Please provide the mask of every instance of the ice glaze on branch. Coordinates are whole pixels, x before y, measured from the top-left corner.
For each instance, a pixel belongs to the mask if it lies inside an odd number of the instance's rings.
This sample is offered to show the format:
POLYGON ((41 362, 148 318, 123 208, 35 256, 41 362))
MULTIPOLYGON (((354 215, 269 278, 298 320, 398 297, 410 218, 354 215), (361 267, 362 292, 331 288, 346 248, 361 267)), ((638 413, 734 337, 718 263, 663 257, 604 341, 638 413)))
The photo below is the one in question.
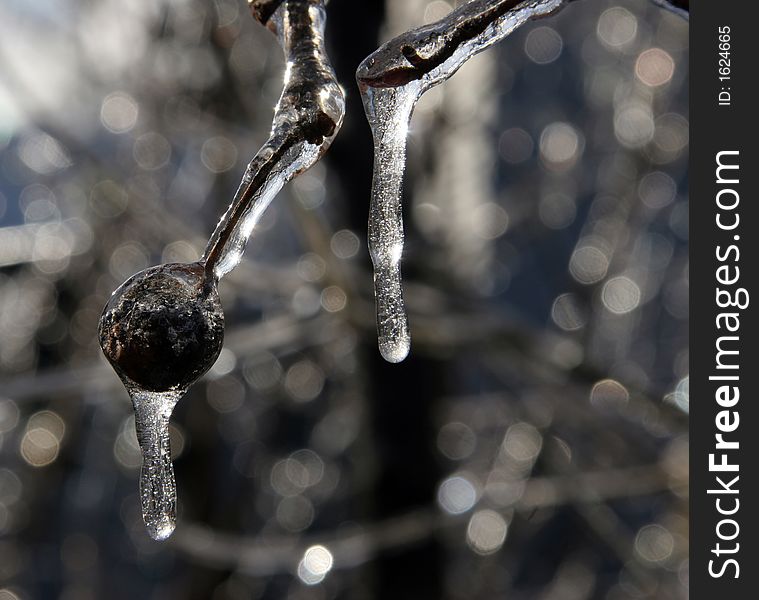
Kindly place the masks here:
MULTIPOLYGON (((513 29, 499 32, 503 21, 508 21, 519 13, 530 13, 523 21, 544 17, 558 11, 566 5, 577 0, 471 0, 451 11, 445 18, 434 23, 407 31, 386 43, 364 60, 357 71, 357 78, 360 84, 376 87, 399 87, 415 79, 421 79, 457 53, 461 47, 478 40, 487 42, 476 49, 480 51, 506 37, 513 29)), ((689 0, 651 0, 656 4, 687 17, 689 10, 689 0)))
POLYGON ((332 142, 343 120, 345 109, 344 96, 328 59, 324 45, 325 0, 258 0, 250 2, 252 14, 276 35, 284 51, 287 63, 283 91, 276 106, 270 137, 249 164, 232 204, 219 223, 209 242, 203 257, 208 272, 218 279, 237 265, 254 226, 272 199, 287 182, 316 163, 332 142))
POLYGON ((499 20, 506 19, 519 12, 531 12, 530 19, 546 16, 558 10, 566 3, 575 0, 473 0, 455 9, 444 18, 432 24, 405 32, 384 45, 363 61, 357 73, 358 82, 374 87, 398 87, 422 78, 456 54, 465 45, 474 41, 485 42, 477 51, 482 50, 506 36, 511 30, 498 35, 497 31, 499 20))
POLYGON ((143 458, 140 481, 143 518, 151 538, 164 541, 174 530, 176 519, 176 489, 169 444, 169 418, 175 406, 186 390, 214 364, 223 344, 224 317, 216 286, 217 280, 239 263, 251 232, 265 208, 288 181, 314 164, 323 154, 338 131, 344 115, 344 97, 324 50, 325 0, 283 0, 279 2, 251 2, 252 13, 276 35, 285 53, 287 64, 282 95, 277 103, 270 137, 248 166, 233 202, 217 226, 200 261, 192 264, 165 264, 142 271, 126 281, 110 298, 100 319, 99 340, 103 352, 123 382, 133 401, 137 436, 143 458))

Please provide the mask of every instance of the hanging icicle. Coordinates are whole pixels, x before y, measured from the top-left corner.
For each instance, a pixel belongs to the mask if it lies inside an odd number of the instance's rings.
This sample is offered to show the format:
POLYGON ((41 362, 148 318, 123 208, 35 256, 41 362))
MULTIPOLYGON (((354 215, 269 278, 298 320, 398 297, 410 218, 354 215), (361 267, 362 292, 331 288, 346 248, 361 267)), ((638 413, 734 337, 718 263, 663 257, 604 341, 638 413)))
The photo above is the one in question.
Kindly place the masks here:
MULTIPOLYGON (((406 138, 409 123, 415 104, 426 91, 448 79, 471 57, 502 40, 527 21, 544 17, 556 12, 575 0, 471 0, 436 22, 404 33, 386 43, 365 59, 357 69, 356 77, 374 140, 374 167, 368 233, 369 248, 374 267, 374 280, 379 350, 388 362, 401 362, 410 351, 410 337, 402 290, 400 264, 404 241, 401 195, 405 165, 406 138)), ((653 0, 687 17, 688 0, 653 0)))
POLYGON ((375 271, 374 278, 379 349, 383 357, 390 362, 401 362, 410 350, 410 337, 402 290, 400 264, 404 240, 401 197, 408 126, 415 104, 424 92, 448 79, 471 57, 504 38, 526 21, 547 15, 559 9, 570 0, 474 0, 458 8, 436 23, 406 32, 383 45, 360 64, 356 75, 366 114, 373 136, 375 153, 368 235, 369 248, 375 271))

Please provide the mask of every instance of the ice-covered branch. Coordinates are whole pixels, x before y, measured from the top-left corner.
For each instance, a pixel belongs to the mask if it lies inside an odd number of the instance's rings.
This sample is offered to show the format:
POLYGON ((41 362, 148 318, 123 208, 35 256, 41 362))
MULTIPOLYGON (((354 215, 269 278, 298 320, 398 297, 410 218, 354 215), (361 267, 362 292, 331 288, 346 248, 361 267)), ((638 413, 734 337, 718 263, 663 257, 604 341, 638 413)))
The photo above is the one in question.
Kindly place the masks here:
POLYGON ((248 166, 232 204, 219 223, 209 242, 203 257, 207 270, 218 278, 233 269, 239 262, 250 234, 261 215, 273 198, 288 181, 317 162, 329 146, 340 128, 345 110, 344 96, 328 59, 324 45, 325 0, 259 0, 250 3, 253 15, 274 32, 284 50, 287 63, 283 91, 276 107, 270 137, 248 166))
POLYGON ((525 22, 554 13, 573 0, 473 0, 462 5, 437 22, 408 31, 387 42, 363 61, 357 71, 358 86, 369 86, 374 88, 403 87, 416 79, 425 83, 423 91, 447 79, 465 62, 471 57, 503 39, 525 22))
POLYGON ((152 538, 164 540, 175 530, 176 490, 170 456, 168 422, 175 405, 189 387, 211 367, 220 353, 223 340, 223 313, 216 288, 217 280, 239 263, 251 232, 266 207, 287 182, 313 165, 327 149, 341 125, 344 114, 344 96, 326 54, 324 44, 325 0, 251 1, 252 15, 276 34, 287 60, 283 91, 276 107, 270 136, 248 166, 232 204, 218 224, 199 263, 168 264, 148 269, 130 278, 112 295, 101 317, 99 332, 100 346, 132 397, 138 438, 143 457, 140 485, 143 517, 152 538))

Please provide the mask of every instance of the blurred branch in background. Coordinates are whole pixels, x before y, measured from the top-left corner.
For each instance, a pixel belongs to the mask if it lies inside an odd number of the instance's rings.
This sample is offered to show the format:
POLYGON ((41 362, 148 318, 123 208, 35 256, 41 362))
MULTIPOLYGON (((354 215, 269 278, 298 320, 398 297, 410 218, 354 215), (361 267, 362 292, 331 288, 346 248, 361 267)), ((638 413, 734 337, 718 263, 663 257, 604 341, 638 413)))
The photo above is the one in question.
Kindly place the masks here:
POLYGON ((0 7, 0 423, 0 589, 8 598, 486 598, 567 599, 687 598, 688 400, 687 21, 644 0, 586 0, 522 29, 465 65, 450 81, 424 95, 412 120, 408 147, 405 290, 415 346, 408 360, 389 366, 377 355, 370 261, 364 248, 372 162, 371 138, 352 79, 357 65, 382 42, 412 27, 439 19, 454 6, 442 0, 330 1, 327 48, 348 95, 344 127, 324 160, 286 187, 262 218, 241 265, 219 286, 228 323, 225 348, 213 369, 178 406, 171 432, 181 503, 176 539, 158 546, 143 531, 136 488, 140 459, 128 397, 100 355, 94 331, 109 293, 130 274, 158 262, 197 260, 249 160, 267 136, 284 69, 280 49, 238 0, 175 0, 144 4, 81 0, 29 3, 13 0, 0 7))

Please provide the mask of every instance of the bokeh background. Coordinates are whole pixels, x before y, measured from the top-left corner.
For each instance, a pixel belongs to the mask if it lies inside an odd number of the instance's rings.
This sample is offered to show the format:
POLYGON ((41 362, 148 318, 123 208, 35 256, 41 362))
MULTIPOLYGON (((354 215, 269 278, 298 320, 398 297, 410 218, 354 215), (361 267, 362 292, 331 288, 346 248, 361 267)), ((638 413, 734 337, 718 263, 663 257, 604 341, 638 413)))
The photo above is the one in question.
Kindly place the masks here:
POLYGON ((349 99, 345 125, 324 160, 285 189, 264 216, 241 264, 219 287, 228 321, 225 347, 216 365, 178 404, 171 429, 181 514, 175 535, 165 544, 150 541, 141 522, 137 484, 140 460, 128 396, 98 350, 95 326, 110 292, 135 271, 163 261, 196 261, 250 159, 266 137, 282 81, 283 59, 272 35, 251 19, 242 0, 167 0, 125 3, 112 0, 5 0, 0 7, 0 599, 491 599, 677 599, 688 595, 688 383, 687 22, 643 0, 586 0, 521 29, 424 97, 416 110, 409 139, 404 276, 413 338, 412 355, 401 365, 384 364, 376 350, 370 263, 365 243, 372 160, 371 139, 352 76, 358 63, 388 37, 446 14, 452 4, 441 0, 332 0, 329 5, 328 48, 349 99))

